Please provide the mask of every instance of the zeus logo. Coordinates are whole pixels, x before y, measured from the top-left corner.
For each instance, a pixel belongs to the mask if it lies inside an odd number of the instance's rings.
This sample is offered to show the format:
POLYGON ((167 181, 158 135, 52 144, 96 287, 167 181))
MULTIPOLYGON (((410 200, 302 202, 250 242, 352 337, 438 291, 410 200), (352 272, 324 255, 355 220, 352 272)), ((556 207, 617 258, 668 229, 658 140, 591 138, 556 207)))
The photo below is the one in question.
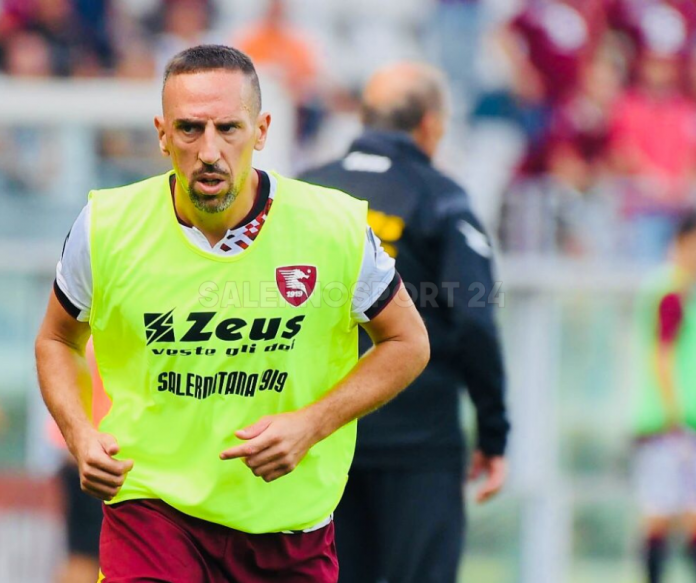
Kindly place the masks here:
POLYGON ((214 336, 218 339, 223 341, 234 342, 247 339, 253 341, 270 341, 280 337, 287 340, 294 338, 300 331, 305 315, 294 317, 286 321, 282 318, 257 318, 249 322, 241 318, 230 318, 214 323, 216 312, 190 312, 187 317, 188 327, 182 336, 178 339, 174 331, 174 309, 167 313, 144 313, 144 320, 147 345, 154 343, 177 342, 206 342, 214 336))
POLYGON ((144 321, 146 332, 147 345, 156 342, 171 342, 175 341, 173 325, 173 313, 174 309, 165 314, 157 313, 144 313, 144 321))

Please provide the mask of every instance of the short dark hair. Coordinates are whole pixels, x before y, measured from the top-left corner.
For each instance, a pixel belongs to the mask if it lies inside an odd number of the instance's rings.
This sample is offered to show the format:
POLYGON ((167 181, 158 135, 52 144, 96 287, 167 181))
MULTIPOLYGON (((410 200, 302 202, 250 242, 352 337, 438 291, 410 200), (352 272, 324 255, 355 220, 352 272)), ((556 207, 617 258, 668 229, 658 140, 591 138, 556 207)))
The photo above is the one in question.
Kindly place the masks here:
POLYGON ((696 232, 696 209, 690 209, 681 214, 678 220, 675 231, 675 238, 679 240, 695 232, 696 232))
POLYGON ((200 45, 183 50, 175 55, 168 63, 165 69, 163 83, 163 91, 169 76, 181 74, 189 74, 219 69, 224 69, 230 71, 238 71, 244 74, 250 82, 254 101, 252 105, 256 114, 260 112, 262 104, 261 91, 257 72, 251 59, 244 53, 235 48, 223 45, 200 45))
POLYGON ((423 78, 419 84, 414 86, 399 99, 383 107, 378 107, 363 100, 361 107, 361 116, 363 124, 369 128, 380 130, 410 132, 416 129, 429 111, 435 111, 439 112, 445 110, 445 91, 441 80, 435 76, 423 78))

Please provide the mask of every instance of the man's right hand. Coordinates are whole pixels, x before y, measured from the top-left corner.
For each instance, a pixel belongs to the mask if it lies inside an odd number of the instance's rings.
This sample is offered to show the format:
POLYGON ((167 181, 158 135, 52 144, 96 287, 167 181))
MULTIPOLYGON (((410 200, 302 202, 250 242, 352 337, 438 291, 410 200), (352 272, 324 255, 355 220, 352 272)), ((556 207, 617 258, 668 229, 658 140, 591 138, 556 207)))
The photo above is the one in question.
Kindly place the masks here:
POLYGON ((119 446, 114 436, 94 430, 88 433, 77 442, 74 453, 78 464, 81 488, 86 493, 101 500, 109 501, 117 494, 124 482, 127 474, 133 467, 133 460, 117 460, 112 457, 119 452, 119 446))

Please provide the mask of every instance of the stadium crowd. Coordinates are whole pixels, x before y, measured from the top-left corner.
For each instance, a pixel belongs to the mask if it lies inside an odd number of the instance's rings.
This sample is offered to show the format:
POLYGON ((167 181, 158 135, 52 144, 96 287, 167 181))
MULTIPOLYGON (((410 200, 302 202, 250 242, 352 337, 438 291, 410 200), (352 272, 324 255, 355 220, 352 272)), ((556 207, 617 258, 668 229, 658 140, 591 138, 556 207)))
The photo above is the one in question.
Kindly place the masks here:
MULTIPOLYGON (((109 77, 155 80, 168 56, 187 46, 203 42, 229 43, 241 48, 284 86, 296 105, 298 153, 293 160, 299 171, 339 151, 351 136, 336 137, 336 121, 355 111, 359 87, 377 61, 416 57, 439 61, 453 82, 453 109, 464 139, 451 145, 447 158, 466 183, 467 151, 478 148, 484 128, 505 125, 523 145, 512 156, 508 169, 489 161, 485 188, 471 187, 473 198, 493 210, 482 213, 490 229, 499 232, 508 250, 584 254, 616 251, 642 260, 659 258, 672 233, 675 216, 693 201, 696 164, 696 5, 689 0, 508 0, 438 0, 386 3, 378 10, 357 2, 350 8, 338 2, 274 1, 251 8, 215 0, 5 0, 0 2, 0 74, 13 77, 109 77), (505 177, 498 189, 490 187, 493 172, 505 177)), ((125 151, 134 142, 113 131, 102 144, 106 155, 125 151)), ((0 173, 11 174, 16 162, 8 145, 0 151, 0 173)), ((493 151, 510 146, 494 142, 493 151)))

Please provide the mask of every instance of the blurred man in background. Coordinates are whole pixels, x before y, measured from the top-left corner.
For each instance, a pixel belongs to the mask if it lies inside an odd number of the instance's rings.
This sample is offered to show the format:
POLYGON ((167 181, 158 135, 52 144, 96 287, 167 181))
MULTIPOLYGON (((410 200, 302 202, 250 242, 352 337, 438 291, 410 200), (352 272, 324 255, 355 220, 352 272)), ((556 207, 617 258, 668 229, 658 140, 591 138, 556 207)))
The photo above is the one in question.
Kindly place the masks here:
POLYGON ((641 364, 639 392, 635 417, 635 429, 637 436, 635 477, 639 502, 644 519, 644 562, 648 583, 661 583, 667 556, 667 538, 676 521, 682 520, 688 536, 688 555, 696 568, 696 434, 696 395, 693 390, 696 379, 696 300, 693 292, 696 281, 696 212, 692 211, 682 217, 677 230, 672 261, 646 285, 637 302, 637 326, 640 350, 637 361, 641 364))
MULTIPOLYGON (((466 385, 477 409, 478 439, 470 473, 473 479, 484 473, 488 477, 478 493, 478 501, 486 501, 504 485, 506 469, 504 454, 509 426, 504 401, 504 373, 493 307, 497 300, 492 277, 492 249, 461 187, 432 167, 431 160, 446 129, 448 109, 445 82, 440 72, 422 64, 404 63, 380 69, 369 81, 363 94, 362 115, 365 130, 342 159, 304 174, 301 178, 313 183, 338 188, 369 201, 371 226, 391 254, 429 329, 432 361, 421 378, 391 404, 365 418, 359 425, 358 445, 345 496, 336 514, 337 542, 343 583, 374 583, 385 578, 390 583, 453 583, 456 579, 464 532, 463 495, 465 452, 459 412, 460 389, 466 385)), ((365 335, 360 350, 367 350, 371 343, 365 335)))

